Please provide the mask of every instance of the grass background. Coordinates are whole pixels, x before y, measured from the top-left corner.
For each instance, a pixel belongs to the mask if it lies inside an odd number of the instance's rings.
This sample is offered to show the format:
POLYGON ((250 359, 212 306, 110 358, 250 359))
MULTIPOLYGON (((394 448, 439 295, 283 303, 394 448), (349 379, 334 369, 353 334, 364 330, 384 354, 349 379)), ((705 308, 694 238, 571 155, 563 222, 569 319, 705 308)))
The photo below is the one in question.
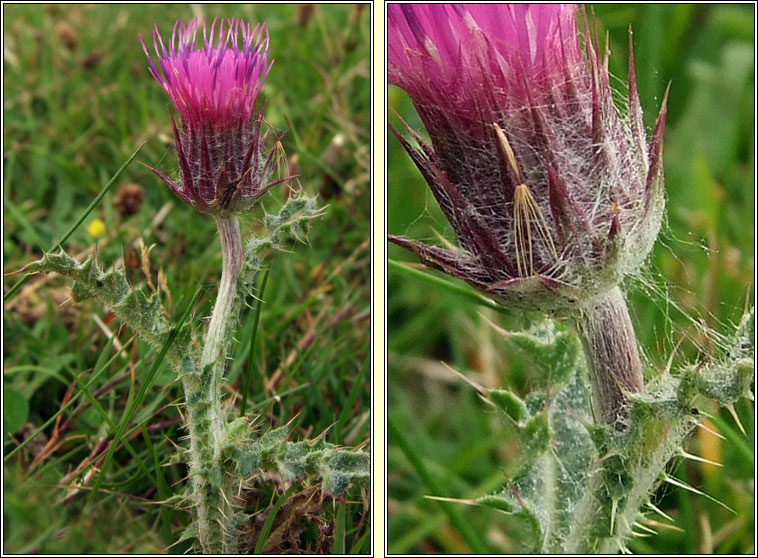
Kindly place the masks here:
MULTIPOLYGON (((21 267, 62 236, 136 147, 146 144, 136 159, 176 176, 167 97, 150 75, 136 33, 149 37, 155 21, 166 39, 175 19, 222 16, 267 22, 270 33, 269 57, 276 60, 264 87, 267 121, 277 130, 289 129, 283 141, 288 170, 309 194, 317 194, 326 211, 311 227, 308 246, 293 242, 286 252, 275 254, 265 292, 256 344, 254 375, 248 404, 262 414, 259 424, 263 430, 293 421, 291 439, 313 438, 330 427, 328 442, 370 450, 370 8, 329 4, 314 9, 282 5, 140 5, 4 5, 4 117, 3 260, 6 273, 21 267)), ((185 466, 169 463, 183 435, 177 403, 182 389, 164 366, 137 412, 132 445, 140 460, 120 448, 91 508, 84 503, 98 470, 91 467, 69 481, 67 476, 104 448, 113 433, 107 421, 120 422, 128 399, 138 388, 156 354, 142 343, 128 344, 132 332, 120 328, 97 303, 71 304, 69 283, 55 276, 33 278, 4 310, 4 454, 57 415, 34 440, 4 463, 4 551, 11 553, 149 553, 162 551, 175 542, 188 514, 158 503, 184 485, 185 466), (60 414, 67 396, 82 396, 72 378, 79 376, 95 390, 101 411, 83 397, 60 414), (76 495, 60 486, 84 479, 86 486, 76 495), (125 348, 119 355, 108 339, 107 328, 125 348)), ((146 168, 133 163, 64 247, 70 254, 85 255, 95 248, 104 267, 124 260, 131 283, 145 287, 147 277, 140 267, 139 239, 151 247, 149 279, 157 285, 159 269, 165 276, 164 300, 175 317, 181 313, 200 284, 207 286, 193 320, 209 315, 220 271, 220 253, 214 222, 180 203, 146 168), (144 201, 136 214, 123 218, 112 204, 119 188, 130 183, 143 187, 144 201), (104 223, 104 235, 96 240, 90 235, 95 218, 104 223)), ((274 522, 297 539, 290 545, 339 552, 370 552, 369 494, 353 488, 346 497, 333 500, 305 490, 292 502, 304 531, 274 522)), ((235 361, 227 377, 228 394, 239 390, 253 328, 252 311, 243 315, 235 361)), ((265 513, 282 491, 265 481, 248 500, 248 511, 265 513)), ((289 192, 285 184, 265 197, 262 206, 273 213, 289 192)), ((257 230, 263 210, 258 208, 249 218, 248 230, 257 230)), ((187 545, 181 542, 168 551, 183 553, 187 545)), ((19 276, 4 277, 6 291, 19 276)))
MULTIPOLYGON (((667 220, 642 282, 629 283, 630 308, 649 366, 662 368, 675 344, 681 341, 676 362, 706 357, 718 343, 718 335, 739 319, 747 302, 754 303, 755 230, 754 153, 754 5, 616 5, 595 5, 601 36, 610 33, 611 71, 619 88, 626 82, 627 29, 632 24, 638 85, 647 126, 651 131, 666 83, 672 81, 664 153, 667 199, 667 220)), ((518 525, 496 511, 430 501, 425 495, 468 498, 499 490, 513 470, 519 456, 507 424, 488 410, 475 393, 440 364, 443 360, 488 387, 507 386, 522 395, 541 383, 527 364, 486 322, 486 318, 508 329, 525 325, 523 316, 495 314, 453 291, 419 279, 390 266, 388 274, 388 535, 390 553, 422 553, 519 552, 521 535, 518 525), (478 535, 473 545, 467 531, 478 535)), ((748 436, 742 436, 728 412, 714 409, 717 424, 710 426, 730 438, 727 442, 698 429, 687 450, 725 464, 720 468, 689 462, 674 463, 671 474, 716 497, 735 510, 736 515, 700 496, 668 486, 659 491, 658 506, 674 518, 673 529, 660 529, 657 536, 632 540, 629 547, 636 553, 754 553, 754 405, 743 401, 736 408, 748 436)), ((455 238, 423 180, 397 141, 388 137, 388 232, 436 243, 435 230, 450 240, 455 238)), ((388 104, 417 130, 423 129, 405 93, 390 85, 388 104)), ((389 260, 414 261, 412 256, 390 244, 389 260)))

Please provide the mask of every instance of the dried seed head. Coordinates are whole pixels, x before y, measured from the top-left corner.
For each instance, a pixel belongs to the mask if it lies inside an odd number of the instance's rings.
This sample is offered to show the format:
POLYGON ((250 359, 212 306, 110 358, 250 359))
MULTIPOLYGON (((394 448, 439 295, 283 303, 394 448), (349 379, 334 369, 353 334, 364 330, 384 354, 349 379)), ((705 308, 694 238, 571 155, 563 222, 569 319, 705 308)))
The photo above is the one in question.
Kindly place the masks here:
POLYGON ((70 51, 75 51, 79 44, 79 38, 74 29, 65 22, 60 22, 56 28, 56 32, 58 40, 70 51))
POLYGON ((144 200, 144 189, 138 184, 133 183, 122 186, 116 193, 113 200, 113 206, 122 217, 130 216, 138 212, 144 200))
POLYGON ((388 80, 408 92, 430 136, 430 145, 403 123, 417 147, 392 129, 422 173, 457 236, 461 250, 453 253, 400 237, 389 239, 417 253, 424 262, 461 279, 511 305, 550 312, 568 311, 609 290, 641 266, 658 234, 664 207, 661 151, 666 98, 649 144, 645 136, 631 59, 627 110, 620 112, 614 106, 607 67, 607 48, 601 52, 589 34, 585 17, 583 42, 577 33, 575 5, 410 5, 388 6, 388 80))
POLYGON ((81 67, 85 70, 90 71, 94 69, 98 66, 101 61, 103 57, 103 53, 98 51, 93 51, 81 57, 79 62, 81 67))

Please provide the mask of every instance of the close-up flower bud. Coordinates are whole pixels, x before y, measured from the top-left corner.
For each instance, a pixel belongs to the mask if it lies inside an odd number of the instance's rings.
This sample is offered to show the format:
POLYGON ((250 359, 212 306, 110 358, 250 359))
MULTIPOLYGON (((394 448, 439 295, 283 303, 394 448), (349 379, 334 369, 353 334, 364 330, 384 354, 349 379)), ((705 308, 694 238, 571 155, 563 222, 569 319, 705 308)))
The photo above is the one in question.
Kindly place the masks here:
POLYGON ((609 81, 607 47, 600 49, 584 17, 584 41, 579 40, 576 21, 577 7, 570 5, 391 5, 388 9, 388 80, 408 93, 430 137, 430 145, 406 126, 412 141, 392 129, 421 172, 457 236, 460 251, 445 250, 392 234, 389 240, 416 253, 424 263, 459 278, 509 306, 558 314, 568 313, 616 287, 626 275, 636 273, 649 252, 660 228, 664 205, 661 149, 665 114, 665 98, 650 142, 646 141, 630 48, 628 96, 622 111, 616 109, 609 81))
POLYGON ((171 115, 176 147, 180 179, 178 184, 162 172, 151 168, 178 197, 201 213, 238 213, 253 206, 267 190, 288 178, 269 181, 277 164, 275 147, 267 155, 264 150, 268 132, 262 132, 264 107, 258 98, 273 61, 267 63, 268 33, 264 23, 253 27, 241 20, 221 20, 216 38, 216 18, 208 29, 202 20, 202 44, 198 45, 199 20, 195 19, 187 23, 177 21, 174 25, 169 48, 165 47, 156 24, 152 37, 158 62, 157 67, 142 42, 150 72, 167 93, 180 118, 179 130, 171 115), (237 42, 242 35, 242 48, 237 42))

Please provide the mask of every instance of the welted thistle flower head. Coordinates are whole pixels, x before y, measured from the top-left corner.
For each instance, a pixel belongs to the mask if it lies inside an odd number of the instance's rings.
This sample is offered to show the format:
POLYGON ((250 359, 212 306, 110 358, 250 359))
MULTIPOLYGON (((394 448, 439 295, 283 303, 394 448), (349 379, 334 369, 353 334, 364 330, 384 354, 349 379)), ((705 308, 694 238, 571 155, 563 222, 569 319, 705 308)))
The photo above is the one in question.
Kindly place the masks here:
POLYGON ((180 185, 160 172, 151 168, 178 197, 202 213, 237 213, 251 207, 268 189, 288 178, 268 182, 276 165, 274 149, 264 157, 264 149, 267 133, 261 133, 263 121, 263 104, 256 101, 273 62, 267 64, 268 32, 264 24, 252 25, 233 19, 219 22, 218 36, 214 39, 217 22, 215 18, 208 32, 202 20, 202 39, 198 45, 199 21, 195 19, 187 23, 177 21, 174 26, 169 47, 165 47, 156 24, 153 35, 158 67, 153 63, 140 34, 139 38, 148 60, 150 72, 168 94, 180 118, 180 130, 171 116, 179 165, 180 185), (242 48, 237 42, 242 35, 242 48))
POLYGON ((630 40, 628 103, 623 115, 614 106, 609 80, 607 47, 602 53, 590 37, 584 17, 584 49, 579 41, 576 24, 577 7, 570 5, 389 5, 388 10, 388 80, 408 92, 432 140, 429 146, 406 125, 418 148, 392 129, 421 172, 457 236, 461 250, 452 252, 393 235, 389 240, 416 253, 423 262, 456 277, 512 306, 549 312, 568 311, 611 288, 642 265, 659 231, 664 205, 661 150, 665 113, 665 97, 649 146, 646 138, 636 89, 630 40))

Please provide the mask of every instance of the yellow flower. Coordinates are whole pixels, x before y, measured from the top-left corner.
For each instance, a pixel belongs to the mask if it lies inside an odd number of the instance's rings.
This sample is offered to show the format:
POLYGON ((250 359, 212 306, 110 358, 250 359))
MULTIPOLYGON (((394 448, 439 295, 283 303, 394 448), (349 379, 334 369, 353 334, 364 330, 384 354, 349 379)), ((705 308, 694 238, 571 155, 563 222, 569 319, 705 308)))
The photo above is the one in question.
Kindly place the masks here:
POLYGON ((100 218, 96 218, 88 225, 87 230, 88 234, 95 240, 101 237, 105 234, 106 230, 105 224, 100 218))

